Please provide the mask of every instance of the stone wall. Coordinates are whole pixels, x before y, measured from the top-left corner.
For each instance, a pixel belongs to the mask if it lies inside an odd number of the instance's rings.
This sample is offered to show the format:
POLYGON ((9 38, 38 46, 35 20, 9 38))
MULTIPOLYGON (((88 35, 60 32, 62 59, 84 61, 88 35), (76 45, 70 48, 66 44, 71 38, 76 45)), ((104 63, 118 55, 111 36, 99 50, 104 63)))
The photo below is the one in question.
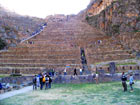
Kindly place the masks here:
MULTIPOLYGON (((76 75, 78 76, 70 75, 59 75, 52 78, 52 80, 54 84, 57 83, 71 83, 75 84, 80 83, 96 83, 95 76, 95 74, 91 75, 76 75)), ((2 84, 3 83, 18 84, 31 84, 32 82, 33 76, 25 76, 23 77, 6 77, 1 79, 2 84)), ((99 74, 99 78, 98 76, 99 83, 108 82, 122 81, 121 80, 121 73, 111 74, 103 72, 102 72, 100 73, 99 74)), ((134 79, 136 80, 140 80, 140 70, 131 70, 133 71, 128 71, 127 75, 128 74, 130 73, 128 72, 133 72, 134 79)))
POLYGON ((6 77, 1 79, 1 82, 4 83, 17 84, 22 84, 31 83, 33 78, 33 76, 24 76, 20 77, 6 77))
POLYGON ((94 26, 102 30, 108 34, 109 35, 119 34, 123 32, 135 32, 140 31, 140 1, 138 0, 100 0, 95 2, 94 0, 94 3, 90 6, 88 7, 87 11, 87 15, 86 19, 90 25, 94 26), (108 4, 104 1, 110 1, 108 6, 108 4), (92 8, 95 7, 97 8, 92 8))

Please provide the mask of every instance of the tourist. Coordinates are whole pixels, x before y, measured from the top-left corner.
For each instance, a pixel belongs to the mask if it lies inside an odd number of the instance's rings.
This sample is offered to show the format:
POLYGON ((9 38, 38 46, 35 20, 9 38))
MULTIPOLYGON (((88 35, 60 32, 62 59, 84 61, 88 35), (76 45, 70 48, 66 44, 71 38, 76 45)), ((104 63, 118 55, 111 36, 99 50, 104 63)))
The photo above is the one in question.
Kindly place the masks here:
POLYGON ((52 79, 49 75, 49 88, 51 88, 52 79))
POLYGON ((77 75, 77 71, 75 67, 74 71, 74 75, 77 75))
POLYGON ((44 89, 43 88, 43 80, 42 82, 43 78, 43 76, 40 72, 40 90, 44 89))
POLYGON ((80 70, 80 75, 82 75, 83 74, 83 70, 81 68, 80 70))
POLYGON ((67 75, 66 68, 64 70, 64 75, 67 75))
POLYGON ((36 90, 37 89, 37 85, 36 74, 33 79, 33 90, 36 90))
POLYGON ((40 75, 38 73, 36 80, 37 78, 37 87, 40 87, 40 75))
POLYGON ((45 84, 46 80, 46 76, 44 74, 43 76, 42 83, 43 81, 42 86, 42 90, 43 88, 43 87, 45 84))
POLYGON ((133 92, 133 89, 134 79, 132 74, 130 74, 129 80, 130 88, 131 88, 130 92, 133 92))
POLYGON ((49 86, 49 75, 46 75, 45 87, 45 91, 49 86))
POLYGON ((99 76, 96 72, 95 77, 96 84, 98 84, 98 78, 99 76))
POLYGON ((123 71, 121 79, 122 81, 122 85, 124 89, 124 92, 127 91, 127 83, 126 85, 127 78, 124 72, 123 71))
POLYGON ((2 84, 0 82, 0 90, 2 90, 2 84))

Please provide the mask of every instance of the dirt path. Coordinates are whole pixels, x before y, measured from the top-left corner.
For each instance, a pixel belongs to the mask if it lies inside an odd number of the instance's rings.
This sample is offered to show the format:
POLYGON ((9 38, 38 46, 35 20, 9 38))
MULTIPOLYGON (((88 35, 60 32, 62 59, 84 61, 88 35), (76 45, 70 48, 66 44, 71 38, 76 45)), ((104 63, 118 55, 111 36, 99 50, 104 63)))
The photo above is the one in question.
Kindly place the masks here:
POLYGON ((14 96, 18 94, 25 93, 32 90, 32 86, 28 86, 28 87, 23 88, 19 90, 16 90, 12 91, 2 94, 0 94, 0 100, 1 100, 14 96))

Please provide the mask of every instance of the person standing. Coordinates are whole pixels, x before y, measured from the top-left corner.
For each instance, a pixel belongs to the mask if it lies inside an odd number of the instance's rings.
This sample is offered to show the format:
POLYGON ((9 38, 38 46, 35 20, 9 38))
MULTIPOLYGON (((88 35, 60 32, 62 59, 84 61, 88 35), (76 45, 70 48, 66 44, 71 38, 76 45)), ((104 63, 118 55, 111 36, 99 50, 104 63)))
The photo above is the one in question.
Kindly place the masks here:
POLYGON ((122 81, 122 85, 124 89, 124 92, 127 91, 127 83, 126 85, 127 78, 124 72, 123 71, 121 79, 122 81))
POLYGON ((38 74, 36 78, 37 80, 37 87, 40 87, 40 74, 38 74))
POLYGON ((83 71, 84 70, 80 69, 80 75, 83 75, 83 71))
POLYGON ((129 84, 131 89, 130 92, 133 92, 133 89, 134 79, 132 74, 130 74, 129 80, 129 84))
POLYGON ((49 88, 51 88, 52 79, 49 75, 49 88))
POLYGON ((40 90, 44 89, 43 88, 43 76, 40 72, 40 90))
POLYGON ((37 85, 36 74, 33 79, 33 90, 36 90, 37 89, 37 85))
POLYGON ((64 70, 64 75, 67 75, 66 68, 64 70))
POLYGON ((100 83, 98 81, 99 77, 98 79, 99 76, 96 72, 95 77, 96 84, 100 83))
POLYGON ((49 86, 49 75, 46 75, 46 79, 45 86, 45 91, 49 86))

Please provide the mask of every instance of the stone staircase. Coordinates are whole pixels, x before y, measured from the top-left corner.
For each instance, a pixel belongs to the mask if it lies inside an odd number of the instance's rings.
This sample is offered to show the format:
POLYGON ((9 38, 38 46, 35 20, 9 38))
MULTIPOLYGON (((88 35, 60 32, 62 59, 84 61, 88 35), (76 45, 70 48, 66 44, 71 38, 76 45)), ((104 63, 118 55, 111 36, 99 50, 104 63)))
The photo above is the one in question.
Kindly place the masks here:
MULTIPOLYGON (((81 53, 79 49, 84 48, 87 61, 88 69, 90 70, 93 68, 89 68, 91 64, 102 61, 108 61, 116 59, 125 59, 135 57, 130 54, 129 55, 129 51, 123 50, 120 45, 115 44, 114 41, 112 41, 110 37, 106 37, 106 35, 102 32, 92 27, 87 23, 79 18, 78 16, 74 16, 68 19, 57 19, 57 21, 52 21, 54 20, 48 21, 46 18, 47 25, 41 33, 34 37, 18 45, 17 47, 13 48, 9 48, 9 50, 5 52, 0 52, 0 73, 6 73, 10 74, 11 73, 15 70, 19 70, 21 73, 26 74, 34 74, 39 73, 45 69, 54 69, 57 73, 62 73, 66 66, 70 66, 67 69, 68 74, 73 74, 74 67, 75 68, 79 69, 83 67, 83 66, 81 62, 81 53), (102 41, 99 45, 98 41, 100 40, 102 41)), ((56 18, 55 16, 54 19, 56 18)))

